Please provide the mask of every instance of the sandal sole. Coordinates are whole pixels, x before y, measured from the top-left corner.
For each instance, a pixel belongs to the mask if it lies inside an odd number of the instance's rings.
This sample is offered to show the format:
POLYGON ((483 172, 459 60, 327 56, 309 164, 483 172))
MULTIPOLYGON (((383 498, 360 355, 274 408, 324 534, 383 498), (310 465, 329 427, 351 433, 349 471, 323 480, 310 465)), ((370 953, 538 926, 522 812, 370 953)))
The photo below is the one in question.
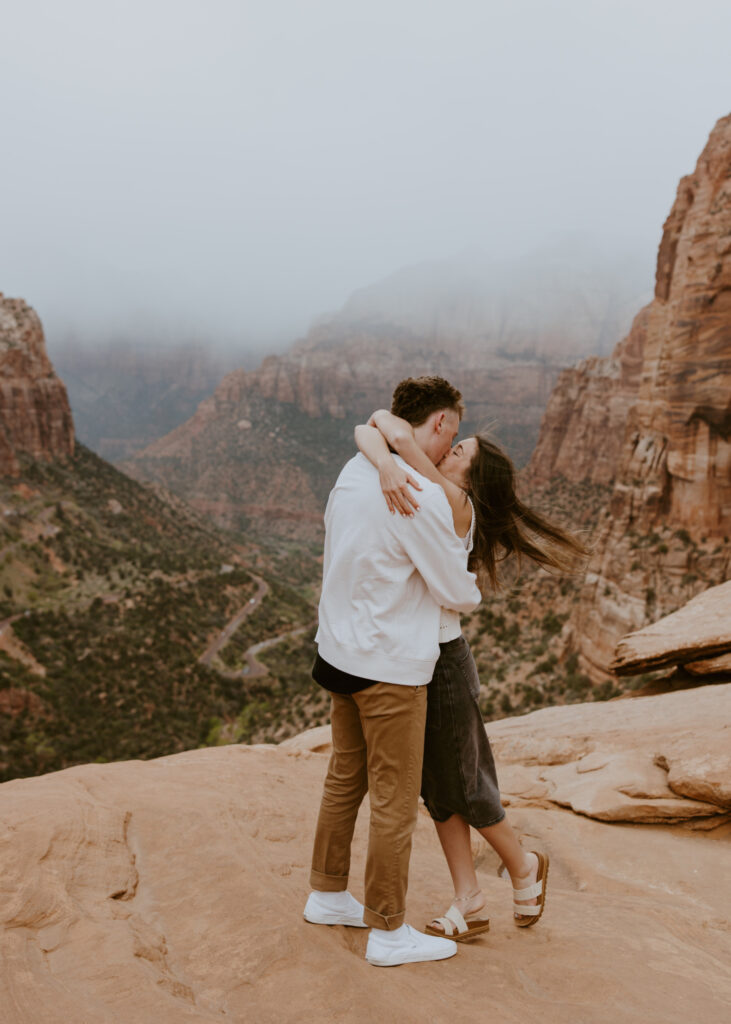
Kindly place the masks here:
POLYGON ((477 935, 486 933, 489 929, 489 921, 484 921, 479 924, 475 923, 472 927, 467 926, 469 931, 450 935, 445 934, 445 932, 436 930, 427 925, 424 929, 426 933, 437 937, 449 939, 456 942, 464 941, 468 941, 477 935))

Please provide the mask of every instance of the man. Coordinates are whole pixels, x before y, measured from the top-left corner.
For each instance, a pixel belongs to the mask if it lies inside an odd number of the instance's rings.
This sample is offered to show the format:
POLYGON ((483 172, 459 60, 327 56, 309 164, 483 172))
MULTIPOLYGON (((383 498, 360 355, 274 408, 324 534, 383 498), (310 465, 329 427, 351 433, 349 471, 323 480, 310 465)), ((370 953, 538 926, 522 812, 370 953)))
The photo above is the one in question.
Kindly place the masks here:
MULTIPOLYGON (((330 692, 333 750, 324 787, 313 852, 310 895, 303 916, 312 923, 370 927, 366 958, 373 965, 386 966, 451 957, 458 947, 450 940, 424 935, 404 923, 409 860, 420 791, 426 709, 426 690, 439 654, 440 606, 467 613, 481 601, 474 574, 467 572, 465 547, 454 532, 451 511, 441 488, 397 460, 421 486, 418 515, 407 517, 389 514, 376 470, 360 452, 343 469, 328 500, 322 594, 319 607, 318 654, 312 676, 330 692), (370 795, 370 827, 365 879, 365 908, 347 892, 351 842, 358 809, 367 790, 370 795)), ((392 411, 410 421, 418 443, 435 465, 448 452, 457 433, 463 409, 460 393, 440 377, 405 379, 395 390, 392 411)))

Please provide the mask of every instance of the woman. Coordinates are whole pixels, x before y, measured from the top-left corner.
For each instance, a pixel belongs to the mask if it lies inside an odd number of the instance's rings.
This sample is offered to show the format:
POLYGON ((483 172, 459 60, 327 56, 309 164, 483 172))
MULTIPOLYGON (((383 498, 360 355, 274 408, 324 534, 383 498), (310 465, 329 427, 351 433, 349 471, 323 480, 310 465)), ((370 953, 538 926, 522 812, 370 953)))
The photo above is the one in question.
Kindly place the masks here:
MULTIPOLYGON (((493 758, 478 705, 479 679, 472 654, 461 632, 458 613, 443 609, 440 630, 440 655, 428 692, 428 707, 421 795, 434 821, 455 887, 454 902, 444 916, 433 919, 425 931, 463 941, 489 929, 489 921, 480 914, 486 902, 477 881, 471 852, 469 827, 474 827, 497 852, 512 881, 514 918, 520 928, 534 925, 543 913, 549 856, 523 850, 502 809, 493 758)), ((507 557, 526 555, 542 566, 572 571, 587 552, 577 540, 522 504, 515 493, 515 470, 509 458, 490 439, 477 435, 456 444, 435 467, 417 444, 410 424, 382 409, 372 415, 369 424, 356 427, 356 444, 379 471, 381 485, 391 513, 412 516, 418 511, 418 500, 410 488, 420 489, 419 484, 393 459, 389 446, 419 473, 442 486, 452 510, 455 529, 469 553, 469 567, 498 587, 497 563, 507 557)))

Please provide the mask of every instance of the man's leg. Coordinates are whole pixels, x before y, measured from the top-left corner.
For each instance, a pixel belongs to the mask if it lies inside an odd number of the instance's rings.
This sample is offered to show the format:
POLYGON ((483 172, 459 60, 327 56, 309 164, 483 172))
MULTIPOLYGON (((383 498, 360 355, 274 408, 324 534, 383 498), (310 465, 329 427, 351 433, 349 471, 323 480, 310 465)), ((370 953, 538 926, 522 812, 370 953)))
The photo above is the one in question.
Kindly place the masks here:
POLYGON ((370 802, 370 832, 365 877, 365 923, 377 929, 396 930, 404 921, 412 836, 417 817, 422 765, 426 708, 426 686, 417 687, 384 683, 377 683, 353 696, 359 708, 367 750, 367 765, 370 802))
POLYGON ((310 881, 312 888, 320 892, 340 892, 347 889, 350 861, 350 848, 358 810, 368 788, 366 760, 366 742, 361 725, 359 709, 352 696, 332 693, 331 698, 331 723, 333 748, 324 787, 314 843, 310 881))

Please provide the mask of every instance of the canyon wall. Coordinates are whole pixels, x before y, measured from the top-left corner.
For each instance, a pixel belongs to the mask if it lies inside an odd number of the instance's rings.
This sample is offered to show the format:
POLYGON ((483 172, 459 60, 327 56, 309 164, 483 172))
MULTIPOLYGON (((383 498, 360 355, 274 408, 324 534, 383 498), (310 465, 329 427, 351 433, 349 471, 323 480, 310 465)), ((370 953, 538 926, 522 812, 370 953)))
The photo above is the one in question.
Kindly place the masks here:
POLYGON ((638 314, 628 335, 608 358, 591 357, 562 372, 547 405, 538 441, 525 475, 532 484, 545 485, 556 475, 575 483, 584 481, 608 485, 614 480, 621 457, 627 418, 637 398, 650 309, 649 305, 638 314))
POLYGON ((128 457, 169 432, 192 415, 200 401, 209 396, 226 373, 241 364, 240 353, 216 350, 202 342, 173 344, 140 338, 90 344, 67 341, 52 348, 54 366, 64 380, 73 412, 76 434, 80 441, 105 458, 118 461, 128 457))
POLYGON ((524 465, 535 445, 546 403, 561 370, 579 356, 607 351, 608 341, 625 331, 644 291, 635 259, 575 239, 517 260, 494 261, 479 251, 404 268, 354 293, 339 311, 320 317, 306 336, 283 355, 268 357, 256 371, 233 370, 188 421, 127 458, 122 468, 142 479, 161 481, 225 526, 240 526, 253 522, 269 531, 321 523, 326 496, 343 462, 353 453, 352 428, 375 408, 388 405, 394 385, 406 376, 437 372, 462 390, 468 410, 462 433, 491 426, 519 466, 524 465))
POLYGON ((158 480, 226 527, 240 527, 253 519, 262 529, 290 531, 299 522, 302 535, 320 530, 326 497, 343 463, 354 453, 353 428, 376 408, 389 405, 393 386, 406 376, 434 372, 446 376, 463 392, 468 408, 465 433, 492 422, 518 462, 525 461, 535 442, 543 410, 560 371, 559 364, 486 355, 477 344, 434 348, 404 329, 371 327, 347 330, 331 324, 319 326, 285 355, 268 357, 256 371, 235 370, 226 376, 211 397, 201 403, 192 418, 124 463, 122 468, 141 479, 158 480))
POLYGON ((71 455, 74 449, 74 426, 64 384, 56 375, 47 354, 42 326, 36 313, 21 299, 5 298, 0 292, 0 475, 17 475, 19 468, 18 456, 22 453, 44 460, 71 455))
POLYGON ((718 121, 692 175, 682 178, 674 205, 664 227, 657 263, 655 298, 638 316, 630 333, 608 360, 588 360, 562 375, 549 403, 538 444, 526 476, 537 485, 553 477, 613 484, 612 495, 596 536, 590 571, 567 633, 568 642, 580 650, 584 669, 596 680, 604 678, 619 636, 667 613, 701 589, 728 578, 731 525, 731 115, 718 121))

